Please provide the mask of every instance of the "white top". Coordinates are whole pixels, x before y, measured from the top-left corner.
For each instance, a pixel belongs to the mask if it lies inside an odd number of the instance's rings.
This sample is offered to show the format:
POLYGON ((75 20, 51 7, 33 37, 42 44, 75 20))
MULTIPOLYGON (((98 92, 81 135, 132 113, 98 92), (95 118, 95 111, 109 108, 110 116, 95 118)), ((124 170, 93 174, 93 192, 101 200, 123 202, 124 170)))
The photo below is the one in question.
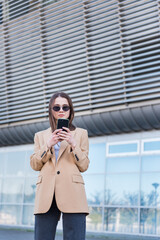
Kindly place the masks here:
POLYGON ((55 154, 56 160, 57 161, 60 147, 61 143, 62 142, 58 142, 58 143, 54 145, 55 154))

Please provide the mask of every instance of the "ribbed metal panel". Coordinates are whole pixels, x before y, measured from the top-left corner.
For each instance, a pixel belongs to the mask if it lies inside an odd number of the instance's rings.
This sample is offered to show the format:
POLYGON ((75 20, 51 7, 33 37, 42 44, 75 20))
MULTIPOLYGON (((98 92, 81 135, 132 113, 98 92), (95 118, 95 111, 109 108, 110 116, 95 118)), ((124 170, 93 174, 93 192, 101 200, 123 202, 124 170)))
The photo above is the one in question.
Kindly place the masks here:
POLYGON ((160 103, 160 61, 159 57, 160 51, 160 0, 87 0, 59 0, 61 1, 38 0, 12 1, 5 0, 1 1, 0 9, 0 48, 1 52, 0 59, 0 123, 1 127, 7 124, 19 123, 26 121, 30 121, 45 120, 48 116, 47 110, 50 97, 55 92, 60 90, 68 93, 72 98, 77 115, 84 115, 104 111, 110 111, 121 108, 126 110, 137 105, 142 106, 156 103, 160 103))
MULTIPOLYGON (((90 137, 94 136, 98 136, 115 134, 126 133, 150 130, 155 129, 160 129, 160 104, 155 105, 151 106, 146 106, 134 108, 129 108, 124 110, 118 110, 110 112, 106 112, 98 113, 90 115, 84 115, 75 117, 74 122, 75 126, 81 127, 87 129, 90 137)), ((5 127, 0 129, 0 147, 5 146, 12 145, 16 145, 28 143, 33 143, 35 133, 46 129, 50 127, 49 124, 49 120, 44 120, 46 121, 25 124, 14 126, 5 127)))

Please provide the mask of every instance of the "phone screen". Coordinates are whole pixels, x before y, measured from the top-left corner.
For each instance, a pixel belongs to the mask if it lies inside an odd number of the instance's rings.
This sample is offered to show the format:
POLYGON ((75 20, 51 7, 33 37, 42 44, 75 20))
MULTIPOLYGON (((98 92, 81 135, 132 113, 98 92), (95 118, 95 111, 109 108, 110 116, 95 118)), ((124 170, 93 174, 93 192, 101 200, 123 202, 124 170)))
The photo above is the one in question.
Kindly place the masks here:
MULTIPOLYGON (((57 129, 62 129, 62 127, 67 127, 68 129, 69 125, 69 119, 58 119, 57 125, 57 129)), ((64 128, 63 130, 65 131, 64 128)))

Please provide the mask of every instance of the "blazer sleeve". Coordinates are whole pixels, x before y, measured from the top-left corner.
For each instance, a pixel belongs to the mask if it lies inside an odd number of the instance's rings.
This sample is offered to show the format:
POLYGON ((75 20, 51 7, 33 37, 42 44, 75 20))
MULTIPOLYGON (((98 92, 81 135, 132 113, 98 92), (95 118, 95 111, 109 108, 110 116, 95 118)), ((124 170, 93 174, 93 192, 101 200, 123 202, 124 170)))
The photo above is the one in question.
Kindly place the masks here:
POLYGON ((88 169, 89 163, 90 162, 88 157, 89 147, 88 134, 87 130, 84 130, 81 136, 80 146, 76 145, 75 149, 72 152, 73 155, 75 160, 75 164, 76 164, 80 172, 84 172, 88 169))
POLYGON ((51 158, 52 154, 50 149, 48 149, 47 144, 45 144, 41 146, 39 142, 39 137, 37 133, 36 132, 34 139, 34 152, 30 157, 30 164, 33 170, 40 171, 44 164, 51 158))

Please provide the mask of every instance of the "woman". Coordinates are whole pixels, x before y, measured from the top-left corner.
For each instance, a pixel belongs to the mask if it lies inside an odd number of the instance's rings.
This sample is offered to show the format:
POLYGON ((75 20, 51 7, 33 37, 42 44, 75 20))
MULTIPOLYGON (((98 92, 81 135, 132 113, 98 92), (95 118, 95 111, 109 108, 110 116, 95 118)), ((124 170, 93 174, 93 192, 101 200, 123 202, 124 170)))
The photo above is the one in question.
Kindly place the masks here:
POLYGON ((37 185, 35 203, 35 240, 52 240, 55 238, 56 228, 61 212, 63 219, 63 240, 85 240, 86 220, 86 215, 89 213, 84 186, 84 182, 80 172, 83 172, 87 170, 89 164, 88 153, 89 144, 88 143, 88 135, 86 130, 80 128, 76 128, 72 123, 74 116, 74 112, 72 102, 69 96, 62 92, 60 92, 53 95, 50 100, 49 107, 49 119, 51 128, 40 132, 36 133, 34 139, 35 143, 34 148, 34 154, 31 155, 30 160, 31 167, 35 170, 40 172, 36 185, 37 185), (60 118, 69 119, 69 128, 60 129, 56 129, 57 121, 60 118))

